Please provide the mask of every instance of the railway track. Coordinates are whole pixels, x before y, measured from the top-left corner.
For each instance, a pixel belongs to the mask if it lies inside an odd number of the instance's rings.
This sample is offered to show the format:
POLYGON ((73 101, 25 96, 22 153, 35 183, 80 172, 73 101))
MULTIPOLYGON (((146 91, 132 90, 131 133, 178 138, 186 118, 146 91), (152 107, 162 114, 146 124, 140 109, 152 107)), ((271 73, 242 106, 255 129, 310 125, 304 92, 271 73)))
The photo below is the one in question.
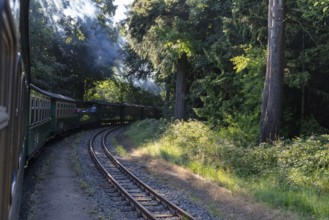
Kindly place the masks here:
POLYGON ((140 180, 119 162, 112 154, 106 144, 106 139, 109 135, 120 127, 116 127, 109 129, 104 129, 94 134, 89 142, 89 151, 96 164, 100 171, 104 174, 106 178, 121 196, 132 207, 137 211, 139 215, 145 219, 154 220, 154 219, 175 220, 194 220, 194 218, 183 210, 160 195, 154 190, 140 180))

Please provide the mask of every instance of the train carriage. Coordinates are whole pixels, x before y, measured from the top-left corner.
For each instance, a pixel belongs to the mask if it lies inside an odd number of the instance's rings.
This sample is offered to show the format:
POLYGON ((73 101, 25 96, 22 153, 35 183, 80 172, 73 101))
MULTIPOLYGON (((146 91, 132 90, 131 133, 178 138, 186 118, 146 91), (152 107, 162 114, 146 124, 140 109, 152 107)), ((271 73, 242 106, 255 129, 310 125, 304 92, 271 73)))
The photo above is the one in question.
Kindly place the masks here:
POLYGON ((0 220, 14 219, 18 219, 24 168, 25 161, 33 156, 49 138, 55 135, 80 126, 89 124, 98 125, 125 123, 144 118, 151 114, 149 110, 145 111, 142 106, 131 105, 118 103, 94 102, 89 102, 83 103, 89 111, 81 114, 77 111, 77 102, 72 98, 45 91, 33 85, 29 85, 29 73, 30 67, 28 25, 28 11, 29 0, 0 0, 0 220), (83 115, 90 116, 88 121, 81 120, 83 115))
POLYGON ((125 104, 123 105, 124 109, 124 120, 127 122, 131 122, 133 121, 140 120, 142 115, 142 106, 135 105, 131 105, 125 104))
POLYGON ((88 102, 79 103, 78 107, 79 107, 80 124, 84 126, 92 126, 96 125, 97 126, 113 124, 120 124, 124 123, 125 118, 124 115, 124 106, 120 103, 111 103, 103 101, 86 101, 88 102))
POLYGON ((29 119, 28 142, 27 158, 30 159, 47 140, 54 135, 77 127, 79 123, 76 112, 76 101, 72 98, 49 92, 41 89, 32 84, 30 86, 30 104, 29 119))
POLYGON ((27 156, 27 159, 30 159, 48 139, 50 135, 51 131, 52 122, 51 113, 51 98, 42 90, 33 85, 30 85, 30 101, 29 99, 30 104, 29 119, 28 142, 28 148, 26 152, 27 156))
POLYGON ((52 107, 51 105, 53 117, 52 132, 55 134, 62 133, 69 130, 76 128, 79 124, 78 117, 76 113, 76 101, 72 98, 52 93, 52 99, 51 97, 52 103, 52 107))
POLYGON ((124 121, 123 111, 123 107, 121 104, 115 103, 109 103, 103 102, 101 106, 100 111, 101 116, 102 124, 122 124, 124 121))
POLYGON ((152 118, 154 118, 156 115, 156 108, 154 107, 149 106, 145 106, 142 108, 141 119, 152 118))
POLYGON ((18 214, 20 195, 22 184, 25 157, 24 153, 25 149, 25 135, 27 112, 25 102, 28 98, 27 93, 27 77, 21 56, 21 51, 22 44, 27 37, 25 32, 19 34, 18 30, 22 15, 28 10, 20 9, 19 1, 8 1, 0 0, 0 91, 0 219, 18 219, 18 214))
POLYGON ((79 123, 80 125, 85 127, 94 126, 100 125, 100 121, 101 117, 99 110, 101 109, 101 105, 97 102, 91 101, 87 101, 89 102, 79 102, 77 105, 77 112, 79 120, 79 123))

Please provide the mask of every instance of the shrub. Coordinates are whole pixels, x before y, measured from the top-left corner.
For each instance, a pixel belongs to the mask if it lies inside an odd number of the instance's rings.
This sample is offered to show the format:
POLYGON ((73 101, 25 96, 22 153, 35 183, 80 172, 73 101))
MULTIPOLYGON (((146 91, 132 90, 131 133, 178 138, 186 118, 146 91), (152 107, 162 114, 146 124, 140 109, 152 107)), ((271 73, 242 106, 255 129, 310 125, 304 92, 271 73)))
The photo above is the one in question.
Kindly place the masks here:
POLYGON ((279 141, 274 145, 255 145, 248 148, 234 145, 230 136, 219 135, 203 122, 192 120, 186 122, 180 121, 169 122, 165 121, 145 120, 147 121, 135 123, 129 130, 134 130, 137 136, 141 135, 148 139, 143 146, 142 152, 157 157, 185 166, 202 176, 217 182, 233 191, 251 194, 260 200, 265 201, 275 206, 279 206, 299 211, 308 215, 311 214, 321 218, 328 215, 329 211, 328 203, 329 199, 329 135, 313 136, 306 139, 299 139, 279 141))
POLYGON ((286 146, 280 153, 278 159, 278 165, 282 174, 285 179, 286 183, 294 187, 316 187, 322 190, 329 192, 329 135, 324 135, 316 137, 314 136, 304 140, 300 138, 293 140, 291 144, 286 146))

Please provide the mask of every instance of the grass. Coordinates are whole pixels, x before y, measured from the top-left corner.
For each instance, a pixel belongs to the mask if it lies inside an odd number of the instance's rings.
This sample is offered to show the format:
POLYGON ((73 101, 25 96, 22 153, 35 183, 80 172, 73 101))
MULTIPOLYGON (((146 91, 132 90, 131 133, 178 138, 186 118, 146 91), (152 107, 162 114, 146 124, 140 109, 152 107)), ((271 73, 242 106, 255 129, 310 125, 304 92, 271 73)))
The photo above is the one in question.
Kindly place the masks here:
MULTIPOLYGON (((94 193, 94 189, 85 181, 81 178, 82 170, 81 172, 81 167, 79 159, 78 150, 79 150, 78 147, 80 142, 81 136, 81 134, 78 135, 76 139, 72 145, 71 160, 73 167, 74 170, 79 177, 80 180, 79 181, 80 188, 84 190, 90 196, 92 196, 94 193)), ((83 137, 83 134, 82 135, 83 137)))
POLYGON ((173 163, 181 165, 206 178, 213 181, 235 193, 247 195, 272 207, 281 208, 298 213, 301 217, 321 219, 329 219, 329 136, 312 137, 308 139, 297 139, 278 143, 273 146, 256 146, 248 148, 243 148, 233 145, 231 141, 208 128, 205 124, 197 121, 181 122, 177 121, 169 123, 165 121, 146 120, 132 125, 126 133, 138 148, 138 153, 164 159, 173 163))
POLYGON ((130 156, 129 155, 129 154, 123 146, 118 143, 118 141, 114 138, 111 139, 111 140, 113 144, 115 147, 116 152, 121 156, 126 157, 130 156))
POLYGON ((81 170, 79 158, 78 151, 78 147, 80 140, 81 135, 80 137, 79 135, 72 145, 71 161, 73 165, 73 167, 75 171, 80 178, 81 175, 81 170))
POLYGON ((80 178, 79 184, 80 182, 80 188, 84 190, 86 193, 87 191, 88 196, 92 196, 94 193, 95 192, 93 188, 85 181, 81 179, 80 178))

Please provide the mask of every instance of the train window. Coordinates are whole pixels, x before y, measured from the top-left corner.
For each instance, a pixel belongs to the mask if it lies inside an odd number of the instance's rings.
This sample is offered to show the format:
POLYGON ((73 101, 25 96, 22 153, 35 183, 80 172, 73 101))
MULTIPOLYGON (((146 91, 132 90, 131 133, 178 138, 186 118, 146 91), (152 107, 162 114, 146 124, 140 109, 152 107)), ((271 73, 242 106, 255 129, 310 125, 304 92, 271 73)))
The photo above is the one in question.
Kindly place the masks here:
POLYGON ((63 104, 61 102, 60 107, 60 117, 63 117, 63 104))
POLYGON ((48 106, 47 104, 48 108, 47 113, 47 117, 50 118, 51 112, 51 105, 49 101, 48 102, 48 106))
POLYGON ((59 104, 59 117, 62 117, 62 104, 59 104))
POLYGON ((41 120, 44 121, 44 101, 42 98, 41 105, 41 109, 42 107, 41 114, 41 120))
POLYGON ((44 100, 44 117, 43 115, 45 121, 47 118, 47 102, 48 101, 44 100))
POLYGON ((47 100, 44 100, 44 120, 48 119, 47 118, 47 100))
POLYGON ((62 104, 62 109, 61 116, 64 117, 65 115, 65 104, 62 104))
POLYGON ((43 121, 42 120, 42 99, 39 99, 39 122, 43 121))
POLYGON ((59 103, 57 103, 56 106, 56 117, 59 117, 59 103))
POLYGON ((58 107, 57 109, 58 113, 57 117, 61 117, 60 113, 61 115, 61 104, 59 102, 58 107))
POLYGON ((61 104, 61 117, 64 117, 65 109, 65 105, 63 104, 61 104))
POLYGON ((31 97, 31 108, 30 119, 30 123, 31 125, 34 124, 34 117, 35 119, 34 114, 35 113, 34 106, 34 97, 31 97))
POLYGON ((61 117, 64 117, 64 104, 61 104, 61 117))
POLYGON ((41 119, 42 114, 41 116, 42 112, 41 105, 42 105, 42 101, 40 98, 38 101, 38 122, 41 122, 42 118, 41 119))
POLYGON ((45 100, 45 120, 49 119, 48 118, 48 102, 49 101, 45 100))
POLYGON ((38 122, 41 122, 42 120, 42 101, 43 100, 39 99, 39 101, 38 105, 39 103, 38 108, 38 122))
POLYGON ((46 119, 50 118, 49 117, 49 103, 47 99, 46 104, 46 119))
POLYGON ((35 117, 36 114, 36 105, 35 107, 36 103, 35 104, 36 101, 34 96, 33 99, 33 124, 37 123, 36 122, 36 118, 35 120, 36 116, 35 117))
POLYGON ((49 110, 48 105, 48 100, 46 100, 45 103, 45 115, 46 121, 48 118, 48 108, 49 110))
POLYGON ((39 117, 39 109, 38 111, 39 105, 39 101, 36 97, 35 106, 35 123, 38 123, 39 117))

